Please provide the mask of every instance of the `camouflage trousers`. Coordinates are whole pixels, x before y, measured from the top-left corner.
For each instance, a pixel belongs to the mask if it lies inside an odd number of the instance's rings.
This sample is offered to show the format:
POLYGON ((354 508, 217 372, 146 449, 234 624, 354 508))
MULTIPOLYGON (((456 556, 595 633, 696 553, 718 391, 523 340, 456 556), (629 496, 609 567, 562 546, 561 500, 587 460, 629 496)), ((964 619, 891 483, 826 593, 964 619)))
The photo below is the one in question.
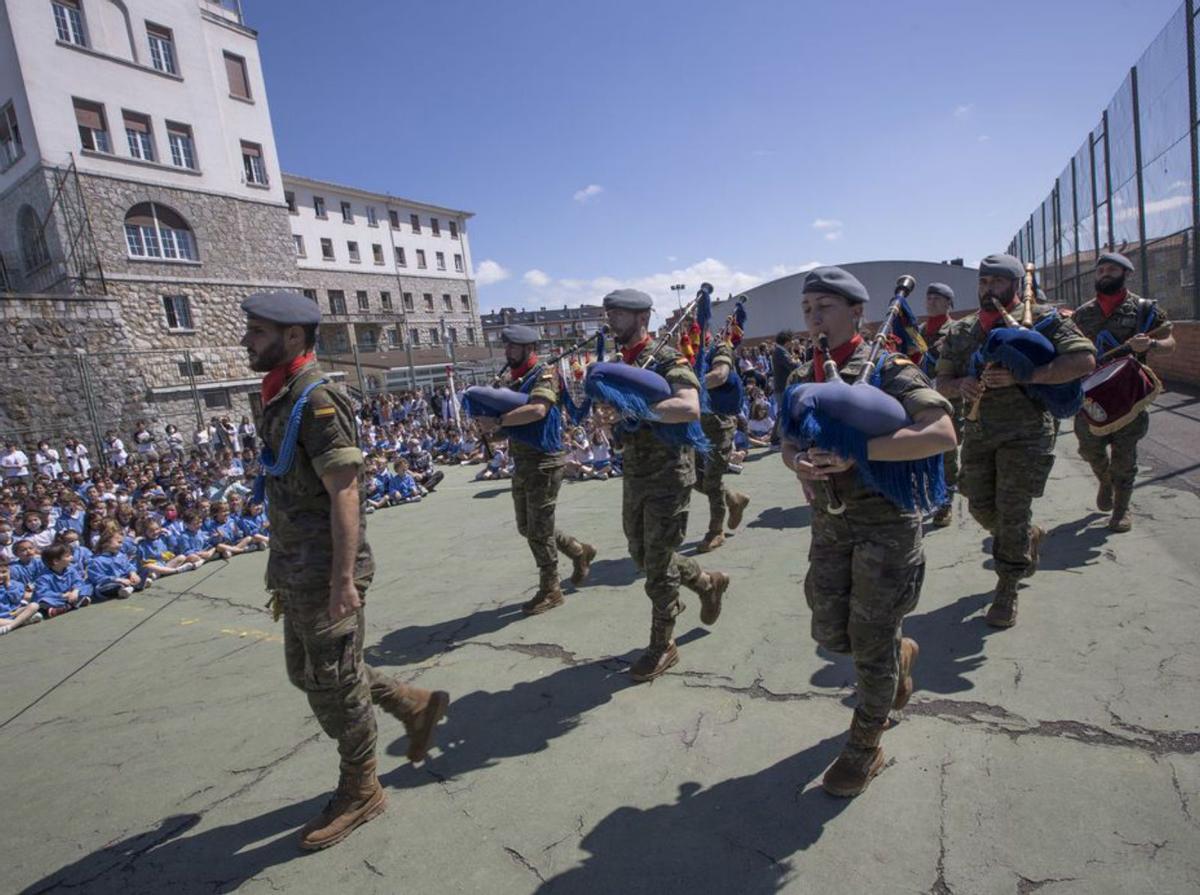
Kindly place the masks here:
POLYGON ((709 455, 696 454, 696 475, 695 490, 707 496, 710 510, 708 529, 711 533, 722 532, 726 511, 725 498, 728 492, 722 481, 729 468, 737 419, 731 416, 715 414, 704 414, 702 418, 702 429, 714 448, 709 455))
POLYGON ((635 564, 646 573, 645 591, 653 605, 652 613, 655 618, 672 619, 683 609, 679 599, 679 588, 681 584, 695 591, 699 586, 703 573, 697 562, 676 552, 686 535, 690 487, 673 478, 634 477, 627 474, 622 478, 623 494, 622 520, 630 554, 635 564))
POLYGON ((951 498, 958 489, 959 471, 960 467, 959 458, 959 449, 963 436, 963 428, 962 407, 955 405, 955 413, 952 417, 959 445, 943 453, 944 474, 947 494, 951 498))
MULTIPOLYGON (((357 767, 375 755, 377 732, 374 705, 400 683, 365 664, 363 657, 365 611, 362 607, 355 613, 334 622, 328 614, 329 593, 325 592, 279 592, 283 610, 284 652, 289 681, 306 694, 311 709, 323 731, 337 742, 343 770, 357 767)), ((360 587, 360 594, 365 597, 365 587, 360 587)))
POLYGON ((992 553, 997 574, 1003 580, 1016 580, 1031 570, 1030 538, 1033 500, 1042 495, 1054 462, 1055 427, 1047 414, 1040 427, 1021 427, 998 421, 986 426, 978 422, 965 422, 958 487, 967 499, 970 513, 982 527, 991 533, 993 541, 992 553))
POLYGON ((1098 478, 1110 476, 1115 491, 1132 491, 1137 470, 1137 443, 1147 434, 1149 426, 1149 414, 1144 409, 1135 419, 1121 429, 1103 436, 1094 435, 1088 427, 1084 416, 1077 415, 1074 423, 1079 455, 1088 462, 1098 478))
POLYGON ((820 510, 814 510, 805 597, 812 614, 811 629, 814 641, 832 652, 852 655, 857 673, 858 711, 871 725, 884 725, 895 696, 899 665, 902 619, 917 605, 925 571, 920 520, 913 515, 886 522, 853 519, 853 507, 839 517, 820 510))
POLYGON ((557 583, 557 552, 561 551, 569 557, 575 558, 583 548, 577 540, 556 529, 555 524, 556 501, 566 471, 562 464, 544 468, 533 465, 529 470, 518 464, 512 480, 512 493, 517 529, 521 536, 526 538, 544 584, 552 580, 557 583))

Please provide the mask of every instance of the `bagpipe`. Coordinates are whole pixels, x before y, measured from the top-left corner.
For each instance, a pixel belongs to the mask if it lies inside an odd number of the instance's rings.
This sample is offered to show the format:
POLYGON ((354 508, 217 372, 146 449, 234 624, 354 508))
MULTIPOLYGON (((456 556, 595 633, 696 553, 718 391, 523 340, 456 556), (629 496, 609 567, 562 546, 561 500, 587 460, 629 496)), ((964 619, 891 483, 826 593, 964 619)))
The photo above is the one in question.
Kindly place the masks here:
MULTIPOLYGON (((1008 369, 1014 378, 1055 417, 1062 419, 1076 416, 1083 402, 1083 388, 1079 381, 1049 385, 1029 383, 1035 370, 1051 363, 1057 358, 1057 349, 1044 333, 1058 323, 1059 317, 1056 311, 1033 323, 1036 288, 1033 264, 1026 264, 1022 320, 1018 322, 995 298, 992 303, 1002 316, 1005 327, 992 330, 983 346, 972 356, 967 375, 978 378, 986 368, 998 366, 1008 369)), ((986 393, 981 391, 964 417, 969 421, 978 421, 982 399, 986 393)))
MULTIPOLYGON (((1093 435, 1102 436, 1116 432, 1135 420, 1142 410, 1154 402, 1163 390, 1163 383, 1150 367, 1140 361, 1127 344, 1120 344, 1106 329, 1096 337, 1097 352, 1103 352, 1097 359, 1097 367, 1081 384, 1083 399, 1080 411, 1093 435)), ((1156 329, 1157 313, 1155 303, 1141 298, 1136 329, 1140 335, 1156 329)))
MULTIPOLYGON (((705 392, 708 398, 707 405, 702 407, 703 411, 726 415, 736 415, 742 412, 745 395, 744 385, 735 363, 731 363, 727 380, 721 385, 705 392)), ((745 307, 748 297, 743 294, 735 298, 735 308, 727 318, 720 331, 707 350, 707 366, 711 369, 716 353, 727 343, 732 349, 740 342, 748 315, 745 307)))
MULTIPOLYGON (((653 409, 654 405, 672 396, 671 384, 657 371, 649 368, 657 352, 674 337, 681 324, 694 313, 701 332, 701 345, 711 318, 711 284, 703 283, 692 302, 682 311, 675 323, 668 327, 651 346, 642 365, 598 362, 588 368, 584 387, 586 395, 592 400, 612 407, 621 418, 614 430, 617 436, 648 426, 657 438, 674 447, 692 447, 705 454, 711 451, 711 446, 698 421, 683 423, 664 423, 653 409)), ((702 408, 707 400, 704 380, 707 370, 707 352, 701 352, 697 358, 696 373, 700 383, 700 395, 702 408)))
MULTIPOLYGON (((887 313, 873 340, 867 360, 854 383, 845 382, 831 356, 826 335, 818 335, 818 346, 824 355, 824 382, 792 384, 785 392, 781 427, 784 436, 804 451, 814 446, 854 460, 863 483, 906 511, 934 509, 947 501, 941 454, 914 461, 871 461, 868 456, 868 442, 873 438, 891 434, 913 423, 901 403, 878 386, 882 368, 889 355, 883 350, 891 335, 896 334, 903 342, 912 339, 916 318, 906 300, 917 282, 907 274, 899 279, 887 313)), ((847 507, 839 500, 833 480, 826 480, 828 512, 840 516, 847 507)))
MULTIPOLYGON (((471 417, 498 418, 528 403, 531 391, 547 368, 561 363, 595 343, 598 358, 603 358, 606 327, 602 326, 597 332, 545 361, 536 364, 517 382, 516 389, 499 386, 503 375, 510 365, 506 362, 497 374, 492 386, 472 386, 464 392, 461 408, 471 417)), ((552 405, 543 420, 516 426, 505 427, 506 434, 545 453, 556 453, 562 450, 562 421, 558 403, 552 405)), ((566 399, 569 414, 576 419, 569 394, 566 399)), ((587 412, 586 407, 577 419, 581 419, 587 412)))

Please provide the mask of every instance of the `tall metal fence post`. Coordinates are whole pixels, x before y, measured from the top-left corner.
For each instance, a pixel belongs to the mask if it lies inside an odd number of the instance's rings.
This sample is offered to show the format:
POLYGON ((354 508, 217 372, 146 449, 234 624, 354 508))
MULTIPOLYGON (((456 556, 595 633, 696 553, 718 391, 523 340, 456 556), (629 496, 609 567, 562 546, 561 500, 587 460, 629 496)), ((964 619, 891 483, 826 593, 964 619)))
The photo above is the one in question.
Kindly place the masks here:
POLYGON ((203 428, 204 424, 201 402, 196 382, 195 371, 190 350, 185 350, 185 362, 187 367, 188 379, 196 416, 197 426, 198 429, 203 428))
POLYGON ((409 384, 409 391, 416 391, 416 383, 415 368, 413 358, 411 333, 411 329, 404 343, 405 347, 409 384))
POLYGON ((85 354, 79 353, 76 356, 79 368, 81 384, 84 391, 85 402, 92 431, 96 452, 93 456, 102 470, 107 470, 107 455, 104 449, 104 443, 100 429, 96 403, 86 359, 85 354))
POLYGON ((1200 319, 1200 241, 1200 166, 1200 141, 1198 116, 1197 73, 1195 53, 1196 48, 1195 0, 1185 0, 1189 102, 1189 123, 1191 154, 1192 224, 1191 242, 1193 275, 1192 290, 1193 319, 1200 319))
POLYGON ((1105 162, 1105 173, 1104 177, 1106 205, 1107 229, 1108 238, 1103 247, 1110 251, 1114 249, 1114 217, 1112 197, 1111 160, 1108 113, 1106 108, 1102 114, 1102 119, 1104 126, 1104 133, 1103 138, 1105 162))
POLYGON ((351 348, 353 360, 359 384, 360 393, 364 401, 367 399, 367 391, 366 384, 360 361, 359 353, 356 339, 351 341, 351 348))
POLYGON ((1148 249, 1146 243, 1144 184, 1142 169, 1142 157, 1139 95, 1137 66, 1131 67, 1131 89, 1134 147, 1135 172, 1138 208, 1139 252, 1139 264, 1141 279, 1142 295, 1149 295, 1148 249))

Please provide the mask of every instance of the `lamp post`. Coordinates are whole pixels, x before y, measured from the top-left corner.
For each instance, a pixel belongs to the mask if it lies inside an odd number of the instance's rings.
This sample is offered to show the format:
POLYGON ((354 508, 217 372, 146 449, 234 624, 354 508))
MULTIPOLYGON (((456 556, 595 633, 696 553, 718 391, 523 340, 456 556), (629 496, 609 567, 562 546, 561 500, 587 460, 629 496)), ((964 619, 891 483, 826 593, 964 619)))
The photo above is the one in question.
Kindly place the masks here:
POLYGON ((685 284, 680 283, 671 285, 670 288, 677 298, 677 309, 682 312, 682 302, 681 297, 683 292, 686 288, 685 284))

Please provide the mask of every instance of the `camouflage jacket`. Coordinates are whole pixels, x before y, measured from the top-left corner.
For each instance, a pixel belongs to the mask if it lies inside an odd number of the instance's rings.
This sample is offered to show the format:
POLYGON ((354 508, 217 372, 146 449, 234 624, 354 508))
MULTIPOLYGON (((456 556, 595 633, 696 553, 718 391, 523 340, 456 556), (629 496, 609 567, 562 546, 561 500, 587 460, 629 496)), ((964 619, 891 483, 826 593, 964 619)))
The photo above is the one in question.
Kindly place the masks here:
MULTIPOLYGON (((291 469, 281 477, 266 476, 266 484, 271 540, 266 577, 267 589, 327 591, 330 584, 333 554, 331 502, 320 475, 339 466, 357 467, 360 508, 355 580, 369 581, 374 571, 373 558, 365 536, 366 522, 362 509, 365 500, 364 457, 358 445, 355 417, 351 402, 341 389, 328 383, 314 388, 302 413, 299 436, 291 469)), ((259 430, 264 443, 278 455, 293 407, 305 387, 324 376, 315 363, 308 364, 292 377, 264 409, 259 430)))
MULTIPOLYGON (((694 451, 689 447, 676 447, 666 444, 656 436, 648 425, 642 425, 636 431, 624 433, 622 437, 623 451, 623 472, 626 477, 650 476, 674 479, 682 487, 693 485, 695 478, 694 451)), ((699 390, 699 382, 686 357, 667 344, 655 353, 649 367, 667 380, 672 387, 681 386, 699 390)), ((640 367, 650 355, 652 343, 648 343, 633 362, 640 367)))
MULTIPOLYGON (((1083 334, 1095 344, 1102 332, 1108 332, 1115 340, 1117 344, 1123 344, 1138 332, 1139 302, 1143 300, 1133 292, 1128 292, 1125 299, 1109 317, 1105 318, 1099 302, 1093 299, 1080 306, 1071 318, 1083 334)), ((1150 331, 1157 331, 1165 327, 1169 333, 1173 325, 1161 305, 1155 304, 1155 322, 1150 326, 1150 331)), ((1139 356, 1144 359, 1144 354, 1139 356)))

